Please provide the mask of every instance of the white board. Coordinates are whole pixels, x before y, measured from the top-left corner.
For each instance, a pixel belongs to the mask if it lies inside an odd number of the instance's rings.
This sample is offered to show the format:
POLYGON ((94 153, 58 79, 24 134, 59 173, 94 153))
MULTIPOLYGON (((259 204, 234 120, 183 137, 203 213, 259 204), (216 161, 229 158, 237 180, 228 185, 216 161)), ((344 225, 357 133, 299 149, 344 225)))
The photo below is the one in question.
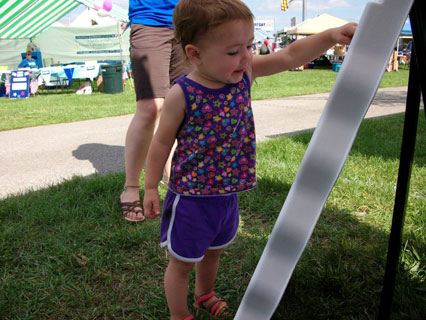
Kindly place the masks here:
POLYGON ((263 320, 270 319, 279 303, 295 268, 309 240, 321 213, 323 207, 342 169, 353 143, 360 125, 373 99, 381 80, 391 53, 413 3, 413 0, 384 0, 380 2, 368 2, 360 20, 359 25, 322 115, 308 147, 292 186, 276 222, 270 237, 250 282, 234 319, 241 320, 263 320))

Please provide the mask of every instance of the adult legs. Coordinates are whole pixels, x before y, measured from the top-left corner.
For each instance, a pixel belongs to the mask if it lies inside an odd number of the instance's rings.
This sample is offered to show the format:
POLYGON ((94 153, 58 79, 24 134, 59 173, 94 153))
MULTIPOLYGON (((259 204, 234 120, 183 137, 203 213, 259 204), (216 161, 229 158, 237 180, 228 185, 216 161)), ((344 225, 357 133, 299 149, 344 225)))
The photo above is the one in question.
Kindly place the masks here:
MULTIPOLYGON (((137 105, 136 112, 130 124, 126 135, 125 146, 125 168, 126 175, 125 186, 139 186, 141 173, 144 166, 147 154, 153 135, 157 120, 161 111, 164 98, 157 98, 155 99, 143 99, 137 101, 137 105)), ((127 188, 122 193, 120 197, 121 202, 131 202, 139 200, 139 188, 127 188)), ((129 212, 127 217, 131 219, 143 219, 142 212, 129 212)))
POLYGON ((130 51, 137 103, 136 112, 130 124, 126 135, 125 146, 125 168, 126 174, 125 189, 119 197, 122 203, 122 212, 126 214, 126 218, 135 221, 144 219, 140 203, 139 188, 141 172, 145 164, 147 154, 161 110, 165 96, 170 86, 169 74, 171 50, 171 39, 173 39, 173 31, 166 28, 133 24, 131 28, 131 47, 130 51), (131 210, 123 210, 128 205, 130 206, 131 210))

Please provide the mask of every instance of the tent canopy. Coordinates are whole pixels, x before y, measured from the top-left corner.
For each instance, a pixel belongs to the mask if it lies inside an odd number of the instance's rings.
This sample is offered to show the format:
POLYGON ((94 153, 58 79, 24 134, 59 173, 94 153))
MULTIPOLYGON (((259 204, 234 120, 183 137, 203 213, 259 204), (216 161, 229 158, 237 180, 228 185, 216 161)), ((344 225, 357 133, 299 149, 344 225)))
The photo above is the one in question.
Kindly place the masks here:
POLYGON ((326 14, 322 14, 312 19, 309 19, 287 30, 286 34, 293 35, 310 35, 318 33, 330 28, 339 27, 349 22, 345 20, 326 14))
POLYGON ((53 23, 58 20, 79 5, 79 3, 73 0, 0 0, 0 39, 7 39, 30 38, 34 37, 49 27, 53 23))
MULTIPOLYGON (((0 0, 0 39, 10 39, 33 38, 45 30, 55 22, 74 9, 81 3, 90 8, 95 8, 95 0, 5 0, 0 0)), ((127 11, 117 6, 113 6, 109 14, 115 19, 128 22, 127 11)))

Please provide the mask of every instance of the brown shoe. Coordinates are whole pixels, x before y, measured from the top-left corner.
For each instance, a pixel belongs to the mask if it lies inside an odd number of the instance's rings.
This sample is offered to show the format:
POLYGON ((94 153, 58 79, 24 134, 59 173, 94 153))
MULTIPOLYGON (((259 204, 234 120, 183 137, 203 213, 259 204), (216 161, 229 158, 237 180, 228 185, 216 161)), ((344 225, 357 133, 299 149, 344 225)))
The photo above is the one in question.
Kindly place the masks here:
MULTIPOLYGON (((142 207, 140 199, 132 202, 124 202, 120 201, 121 212, 124 219, 130 222, 140 222, 145 220, 145 216, 144 216, 142 207), (142 215, 142 218, 137 219, 133 218, 129 218, 129 213, 134 213, 135 217, 136 216, 140 214, 142 215)), ((128 188, 138 188, 139 190, 139 186, 124 186, 124 191, 128 188)))

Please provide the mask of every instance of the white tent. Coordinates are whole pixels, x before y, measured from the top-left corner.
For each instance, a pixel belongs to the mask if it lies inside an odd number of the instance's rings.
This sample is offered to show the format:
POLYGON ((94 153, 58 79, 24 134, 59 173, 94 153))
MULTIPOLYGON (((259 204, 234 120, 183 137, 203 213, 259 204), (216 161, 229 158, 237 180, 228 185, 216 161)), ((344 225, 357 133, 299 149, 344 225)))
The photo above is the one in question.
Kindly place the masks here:
MULTIPOLYGON (((44 66, 48 66, 53 63, 64 63, 79 62, 99 60, 129 60, 129 28, 120 36, 117 24, 112 24, 108 25, 97 25, 89 27, 79 27, 53 26, 32 40, 39 48, 41 52, 44 66)), ((15 69, 22 59, 20 54, 26 51, 27 44, 29 43, 28 39, 6 39, 0 41, 0 66, 7 66, 9 70, 15 69)))
POLYGON ((119 34, 123 30, 118 30, 117 24, 111 24, 107 25, 96 25, 89 27, 52 27, 38 36, 34 41, 39 47, 43 57, 44 65, 49 65, 52 63, 62 63, 79 62, 99 60, 129 60, 129 35, 130 29, 127 29, 123 34, 119 34))
MULTIPOLYGON (((115 17, 108 16, 104 17, 100 17, 95 9, 86 8, 69 26, 62 26, 58 23, 51 26, 31 39, 40 49, 44 66, 48 66, 53 63, 62 63, 79 62, 99 60, 129 60, 129 28, 123 33, 126 23, 115 17)), ((12 38, 10 39, 0 39, 0 66, 7 66, 9 70, 15 69, 22 60, 21 53, 25 52, 30 39, 26 38, 12 38)))
POLYGON ((289 35, 310 35, 318 33, 330 28, 339 27, 347 23, 347 21, 327 14, 322 14, 312 19, 309 19, 287 30, 286 33, 289 35))
POLYGON ((0 39, 0 67, 6 66, 10 70, 16 69, 19 64, 22 60, 21 53, 26 52, 27 45, 30 41, 27 39, 0 39))

